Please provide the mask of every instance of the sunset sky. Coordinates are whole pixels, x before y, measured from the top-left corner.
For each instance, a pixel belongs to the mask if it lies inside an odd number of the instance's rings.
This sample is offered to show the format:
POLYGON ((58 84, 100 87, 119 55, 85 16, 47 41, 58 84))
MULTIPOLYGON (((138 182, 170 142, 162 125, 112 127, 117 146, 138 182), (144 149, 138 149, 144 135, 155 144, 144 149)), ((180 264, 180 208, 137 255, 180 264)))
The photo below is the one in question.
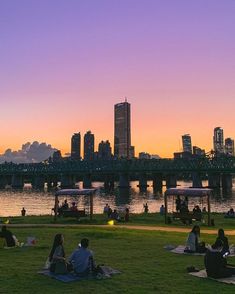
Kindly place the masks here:
POLYGON ((136 148, 136 152, 144 151, 164 157, 172 157, 173 151, 179 151, 181 147, 181 134, 190 133, 192 137, 192 143, 209 151, 212 147, 213 128, 219 126, 223 128, 225 137, 235 137, 235 0, 57 0, 1 0, 0 6, 0 154, 8 148, 18 151, 23 143, 36 141, 50 143, 53 147, 61 149, 63 153, 70 152, 70 140, 72 133, 81 131, 82 137, 88 129, 95 133, 96 147, 101 140, 109 139, 113 145, 114 113, 114 103, 123 102, 126 96, 131 105, 132 119, 132 143, 136 148))

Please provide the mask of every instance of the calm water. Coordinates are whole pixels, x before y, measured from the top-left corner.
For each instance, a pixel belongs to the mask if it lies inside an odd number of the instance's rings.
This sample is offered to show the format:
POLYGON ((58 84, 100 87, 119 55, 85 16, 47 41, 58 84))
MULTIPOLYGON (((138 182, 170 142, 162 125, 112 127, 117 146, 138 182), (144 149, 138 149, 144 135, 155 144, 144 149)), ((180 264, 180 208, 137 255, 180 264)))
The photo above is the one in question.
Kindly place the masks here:
MULTIPOLYGON (((139 213, 143 212, 143 204, 147 202, 149 207, 149 212, 158 212, 160 207, 163 203, 163 194, 154 194, 151 186, 152 182, 148 182, 149 186, 147 193, 139 193, 138 182, 131 182, 131 188, 129 194, 125 192, 115 189, 113 193, 105 194, 105 193, 102 187, 102 183, 97 182, 92 185, 97 188, 99 188, 94 198, 94 213, 102 213, 104 205, 107 203, 113 208, 117 208, 121 212, 127 207, 129 207, 131 213, 139 213)), ((51 214, 51 209, 54 205, 54 193, 45 191, 41 192, 33 191, 30 186, 25 186, 23 191, 0 190, 0 216, 17 216, 21 214, 22 207, 25 207, 28 215, 40 215, 51 214)), ((227 194, 223 194, 221 190, 216 192, 214 197, 211 202, 211 207, 212 211, 221 212, 226 212, 231 207, 235 208, 235 182, 233 182, 234 187, 231 193, 227 194)), ((69 204, 75 201, 80 209, 85 208, 88 213, 89 205, 86 197, 75 198, 73 197, 61 197, 60 202, 67 198, 69 204)), ((201 207, 206 206, 206 202, 200 203, 200 199, 194 199, 188 203, 191 208, 196 204, 200 204, 201 207)), ((177 182, 182 187, 191 187, 191 182, 177 182)), ((174 200, 169 200, 169 210, 172 210, 174 205, 174 200)), ((205 181, 202 186, 207 186, 207 182, 205 181)), ((163 186, 163 193, 167 189, 163 186)), ((81 183, 78 183, 78 186, 82 187, 81 183)))

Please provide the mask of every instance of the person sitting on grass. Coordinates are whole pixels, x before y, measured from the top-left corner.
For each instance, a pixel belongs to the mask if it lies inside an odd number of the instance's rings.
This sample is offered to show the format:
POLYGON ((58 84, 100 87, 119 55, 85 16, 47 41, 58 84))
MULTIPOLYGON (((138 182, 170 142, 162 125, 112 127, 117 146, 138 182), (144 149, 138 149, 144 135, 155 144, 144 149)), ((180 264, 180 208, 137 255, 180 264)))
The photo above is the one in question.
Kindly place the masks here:
POLYGON ((116 209, 114 209, 114 210, 111 214, 110 219, 113 220, 120 221, 120 217, 116 209))
POLYGON ((228 218, 234 218, 235 217, 235 213, 233 208, 229 208, 231 209, 226 213, 227 214, 223 217, 228 218))
POLYGON ((231 266, 228 265, 227 262, 226 258, 223 256, 222 252, 223 246, 223 242, 219 239, 217 239, 215 243, 210 250, 208 249, 205 256, 204 261, 205 266, 206 268, 207 276, 213 278, 224 278, 229 277, 233 275, 235 275, 235 267, 231 266))
POLYGON ((2 226, 2 229, 0 233, 0 237, 5 239, 7 247, 15 247, 16 245, 16 239, 10 230, 9 229, 8 231, 6 226, 2 226))
POLYGON ((226 237, 223 229, 219 229, 218 232, 218 236, 216 240, 216 241, 221 240, 223 244, 222 253, 222 255, 226 253, 227 251, 229 255, 229 252, 230 254, 229 247, 228 238, 226 237))
MULTIPOLYGON (((58 273, 58 267, 60 267, 60 272, 62 267, 65 269, 61 270, 65 273, 67 272, 67 265, 65 259, 65 253, 63 244, 64 242, 64 238, 62 234, 56 234, 54 238, 53 245, 49 255, 50 268, 49 268, 51 272, 58 273)), ((61 271, 60 273, 62 273, 61 271)))
POLYGON ((93 253, 88 248, 89 244, 89 240, 86 238, 85 238, 81 240, 81 242, 78 248, 74 251, 70 257, 69 256, 68 262, 72 264, 72 267, 75 273, 79 276, 86 276, 88 275, 95 270, 95 266, 93 257, 93 253))
POLYGON ((186 243, 186 247, 184 251, 184 252, 189 253, 205 253, 206 251, 205 243, 203 242, 199 242, 200 232, 200 227, 197 225, 195 225, 192 230, 189 234, 186 243))

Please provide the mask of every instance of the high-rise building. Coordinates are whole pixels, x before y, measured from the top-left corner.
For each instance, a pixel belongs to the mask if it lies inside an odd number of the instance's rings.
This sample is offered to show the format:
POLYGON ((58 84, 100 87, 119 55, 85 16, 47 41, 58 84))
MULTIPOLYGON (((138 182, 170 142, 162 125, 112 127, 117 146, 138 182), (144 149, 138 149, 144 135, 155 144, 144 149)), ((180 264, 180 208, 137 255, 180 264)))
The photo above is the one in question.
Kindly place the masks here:
POLYGON ((191 136, 188 134, 186 134, 182 136, 182 142, 183 148, 183 152, 188 152, 192 154, 192 149, 191 136))
POLYGON ((130 105, 125 99, 125 102, 116 104, 114 107, 114 153, 115 157, 120 158, 124 157, 125 158, 131 158, 131 131, 130 118, 131 114, 130 109, 130 105))
POLYGON ((91 133, 91 131, 88 131, 84 136, 84 160, 93 160, 94 158, 94 134, 91 133))
POLYGON ((80 132, 78 133, 74 133, 74 134, 71 139, 71 159, 76 160, 80 160, 81 158, 81 137, 80 132))
POLYGON ((220 127, 216 127, 214 130, 213 142, 214 148, 215 153, 220 154, 224 153, 224 140, 223 129, 220 127))
POLYGON ((102 141, 99 143, 98 150, 98 159, 106 160, 110 160, 112 156, 110 143, 107 139, 107 141, 102 141))
POLYGON ((226 138, 225 141, 225 152, 227 155, 234 156, 234 140, 230 138, 226 138))

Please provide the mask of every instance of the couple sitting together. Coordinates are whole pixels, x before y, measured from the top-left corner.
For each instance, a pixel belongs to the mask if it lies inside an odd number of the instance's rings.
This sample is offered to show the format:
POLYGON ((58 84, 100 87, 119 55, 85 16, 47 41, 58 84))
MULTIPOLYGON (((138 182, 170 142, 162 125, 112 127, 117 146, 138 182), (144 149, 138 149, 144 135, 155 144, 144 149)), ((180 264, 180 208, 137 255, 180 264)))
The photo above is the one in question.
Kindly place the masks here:
POLYGON ((49 255, 49 267, 50 271, 56 274, 65 274, 69 272, 73 272, 79 276, 83 277, 88 275, 90 273, 95 271, 95 266, 92 252, 88 248, 89 244, 89 240, 85 238, 81 240, 81 242, 78 247, 71 255, 66 262, 65 253, 63 244, 64 242, 64 238, 62 234, 57 234, 54 239, 53 245, 51 251, 49 255))
MULTIPOLYGON (((184 252, 189 253, 204 253, 208 250, 207 249, 205 245, 205 242, 201 242, 199 241, 200 233, 200 227, 197 225, 195 225, 192 230, 189 234, 186 243, 186 247, 184 251, 184 252)), ((224 253, 230 254, 229 250, 229 246, 227 237, 226 237, 223 229, 219 229, 218 231, 218 235, 216 241, 218 240, 222 241, 223 246, 222 250, 222 254, 226 254, 224 253)))
POLYGON ((218 229, 218 235, 214 244, 210 248, 206 248, 205 243, 203 242, 199 242, 200 231, 200 227, 197 225, 195 225, 192 230, 189 234, 186 245, 185 252, 190 253, 205 253, 204 263, 206 268, 207 276, 213 278, 224 278, 229 277, 235 274, 235 266, 227 264, 226 256, 230 255, 228 240, 225 234, 223 229, 218 229))

